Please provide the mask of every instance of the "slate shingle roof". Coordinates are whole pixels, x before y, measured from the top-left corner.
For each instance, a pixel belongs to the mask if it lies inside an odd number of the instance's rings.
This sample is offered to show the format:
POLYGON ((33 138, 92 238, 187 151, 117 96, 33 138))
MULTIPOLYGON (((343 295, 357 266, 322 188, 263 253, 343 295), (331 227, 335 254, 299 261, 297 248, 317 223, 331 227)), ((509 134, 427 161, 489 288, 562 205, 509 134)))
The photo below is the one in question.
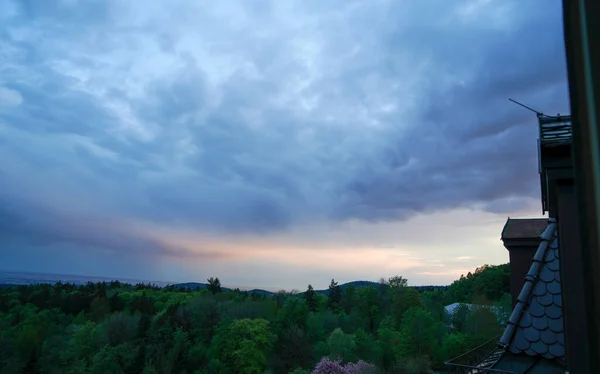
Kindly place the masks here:
POLYGON ((550 219, 545 229, 540 236, 542 240, 535 255, 529 273, 525 276, 526 281, 519 296, 499 345, 514 354, 526 354, 530 356, 541 356, 547 359, 556 359, 565 357, 564 336, 564 328, 562 308, 561 285, 557 225, 555 219, 550 219))
POLYGON ((502 240, 513 239, 526 239, 538 237, 541 235, 548 225, 548 219, 544 218, 524 219, 515 219, 509 217, 502 231, 501 236, 502 240))

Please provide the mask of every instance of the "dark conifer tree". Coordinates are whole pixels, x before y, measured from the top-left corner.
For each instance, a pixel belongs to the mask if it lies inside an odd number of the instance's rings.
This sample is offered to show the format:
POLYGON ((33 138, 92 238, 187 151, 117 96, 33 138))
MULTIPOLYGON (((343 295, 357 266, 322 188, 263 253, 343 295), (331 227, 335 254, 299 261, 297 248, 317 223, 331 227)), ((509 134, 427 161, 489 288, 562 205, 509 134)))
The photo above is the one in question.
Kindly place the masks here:
POLYGON ((308 308, 310 312, 316 312, 317 310, 317 301, 316 294, 312 286, 312 285, 309 284, 307 290, 304 295, 305 301, 308 308))
POLYGON ((333 278, 329 286, 328 299, 327 304, 330 309, 335 312, 339 312, 341 304, 342 298, 342 292, 341 288, 338 284, 333 278))

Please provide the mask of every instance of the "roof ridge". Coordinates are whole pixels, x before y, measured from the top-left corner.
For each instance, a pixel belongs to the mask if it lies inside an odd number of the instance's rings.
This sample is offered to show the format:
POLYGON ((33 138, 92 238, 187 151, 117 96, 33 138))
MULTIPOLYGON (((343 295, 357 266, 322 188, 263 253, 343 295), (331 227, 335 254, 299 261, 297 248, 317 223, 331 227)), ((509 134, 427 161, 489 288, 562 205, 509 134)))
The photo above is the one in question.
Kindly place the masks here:
POLYGON ((510 344, 525 309, 530 299, 536 282, 542 268, 542 264, 550 241, 553 237, 557 227, 556 219, 549 217, 548 224, 544 230, 539 236, 542 240, 533 258, 533 262, 528 272, 525 277, 525 283, 517 299, 517 302, 512 312, 507 325, 498 345, 503 348, 507 348, 510 344))

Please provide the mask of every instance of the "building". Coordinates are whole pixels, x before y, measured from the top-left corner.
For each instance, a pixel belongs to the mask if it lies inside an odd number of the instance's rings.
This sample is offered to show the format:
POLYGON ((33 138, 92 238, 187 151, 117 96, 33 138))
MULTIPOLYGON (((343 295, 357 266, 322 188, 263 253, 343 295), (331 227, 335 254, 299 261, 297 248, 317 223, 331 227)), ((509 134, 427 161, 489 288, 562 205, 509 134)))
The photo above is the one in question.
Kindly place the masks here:
POLYGON ((464 372, 527 373, 531 374, 542 373, 553 374, 564 373, 570 368, 576 370, 587 340, 581 337, 586 326, 578 300, 584 299, 584 289, 583 279, 577 269, 583 265, 578 231, 579 226, 574 186, 573 164, 571 158, 571 116, 549 116, 538 114, 540 137, 538 144, 543 213, 548 213, 549 218, 529 219, 508 219, 502 231, 501 237, 510 255, 511 285, 513 309, 505 330, 499 339, 485 344, 467 356, 461 356, 447 363, 450 367, 459 368, 464 372))
POLYGON ((600 17, 600 7, 596 0, 563 0, 564 30, 571 110, 574 116, 546 116, 538 114, 540 129, 539 154, 543 212, 549 215, 543 230, 538 236, 534 235, 543 221, 508 220, 503 235, 504 244, 510 252, 513 301, 514 306, 508 326, 496 344, 491 341, 448 362, 450 368, 463 373, 564 373, 577 374, 600 373, 600 122, 600 93, 600 54, 597 46, 600 41, 599 24, 590 21, 600 17), (526 261, 533 247, 535 250, 527 268, 526 261))

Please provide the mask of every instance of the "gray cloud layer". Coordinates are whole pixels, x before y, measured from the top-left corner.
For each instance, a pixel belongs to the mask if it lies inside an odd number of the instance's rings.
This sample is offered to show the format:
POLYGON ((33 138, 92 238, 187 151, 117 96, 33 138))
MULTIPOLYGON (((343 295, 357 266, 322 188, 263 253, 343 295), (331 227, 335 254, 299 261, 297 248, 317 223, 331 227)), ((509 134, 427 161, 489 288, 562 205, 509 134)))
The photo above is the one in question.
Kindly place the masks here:
POLYGON ((0 201, 11 202, 0 206, 0 237, 23 236, 102 246, 122 251, 148 250, 169 253, 169 248, 123 233, 99 240, 93 230, 85 229, 85 218, 143 220, 174 227, 201 228, 228 233, 250 232, 268 233, 308 221, 357 219, 374 221, 404 219, 416 213, 479 204, 491 212, 505 212, 539 194, 536 174, 536 129, 534 116, 506 101, 511 96, 545 112, 568 112, 560 4, 543 1, 433 1, 429 2, 355 1, 240 2, 205 6, 184 1, 140 3, 136 1, 31 1, 3 1, 0 9, 0 135, 0 201))

